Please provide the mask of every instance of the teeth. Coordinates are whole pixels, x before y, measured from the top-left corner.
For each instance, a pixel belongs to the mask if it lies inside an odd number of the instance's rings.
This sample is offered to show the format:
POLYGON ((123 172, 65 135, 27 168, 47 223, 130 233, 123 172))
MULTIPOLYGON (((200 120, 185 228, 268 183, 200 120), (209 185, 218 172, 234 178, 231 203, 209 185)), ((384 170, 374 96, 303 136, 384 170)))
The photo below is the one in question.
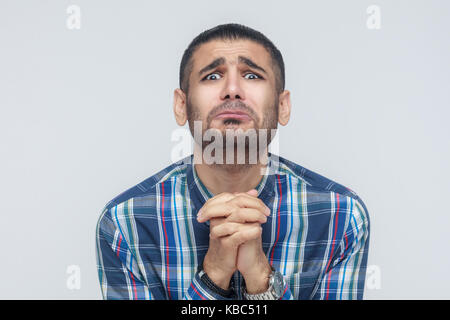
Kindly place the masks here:
POLYGON ((241 122, 235 119, 227 119, 223 122, 225 125, 230 124, 238 124, 241 122))

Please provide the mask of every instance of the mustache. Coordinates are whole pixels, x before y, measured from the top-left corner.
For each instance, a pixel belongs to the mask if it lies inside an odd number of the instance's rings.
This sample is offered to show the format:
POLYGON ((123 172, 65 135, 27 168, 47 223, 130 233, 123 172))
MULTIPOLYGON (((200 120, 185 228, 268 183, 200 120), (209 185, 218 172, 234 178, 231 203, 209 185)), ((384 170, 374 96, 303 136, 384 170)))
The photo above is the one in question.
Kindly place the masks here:
POLYGON ((239 111, 247 113, 254 121, 257 125, 259 122, 259 118, 257 114, 249 107, 246 104, 239 100, 234 100, 236 101, 226 101, 211 110, 207 117, 207 123, 208 127, 209 127, 212 121, 215 116, 223 111, 227 110, 234 111, 239 111))

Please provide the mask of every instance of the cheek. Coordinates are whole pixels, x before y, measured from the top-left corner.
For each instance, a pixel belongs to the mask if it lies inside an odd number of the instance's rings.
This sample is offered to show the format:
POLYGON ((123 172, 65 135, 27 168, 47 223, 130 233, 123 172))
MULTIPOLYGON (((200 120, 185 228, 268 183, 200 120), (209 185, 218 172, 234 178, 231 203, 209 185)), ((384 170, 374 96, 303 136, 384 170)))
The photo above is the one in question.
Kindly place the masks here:
POLYGON ((202 121, 202 126, 206 126, 206 120, 209 112, 207 107, 203 101, 199 101, 198 96, 192 95, 194 96, 189 97, 189 120, 192 121, 202 121))
POLYGON ((257 109, 255 110, 262 119, 266 114, 269 108, 273 108, 274 100, 274 93, 270 90, 267 88, 263 88, 260 90, 253 91, 250 95, 247 95, 247 100, 249 104, 256 107, 257 109))
POLYGON ((202 88, 201 90, 196 88, 197 89, 193 90, 190 98, 191 105, 201 114, 202 118, 206 119, 206 117, 212 109, 220 103, 218 99, 218 94, 212 90, 208 88, 202 88))

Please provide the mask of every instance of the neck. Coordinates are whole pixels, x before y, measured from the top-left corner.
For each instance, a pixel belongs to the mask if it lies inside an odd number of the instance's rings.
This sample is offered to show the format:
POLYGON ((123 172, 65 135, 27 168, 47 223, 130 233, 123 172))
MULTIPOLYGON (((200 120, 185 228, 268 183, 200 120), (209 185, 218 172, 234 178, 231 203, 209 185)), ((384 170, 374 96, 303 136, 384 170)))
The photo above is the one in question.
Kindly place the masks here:
POLYGON ((209 191, 215 195, 225 192, 246 192, 252 189, 255 189, 262 180, 267 164, 262 164, 260 160, 257 164, 237 164, 233 165, 221 164, 212 164, 208 165, 203 161, 199 163, 194 164, 196 172, 203 184, 207 187, 209 191))

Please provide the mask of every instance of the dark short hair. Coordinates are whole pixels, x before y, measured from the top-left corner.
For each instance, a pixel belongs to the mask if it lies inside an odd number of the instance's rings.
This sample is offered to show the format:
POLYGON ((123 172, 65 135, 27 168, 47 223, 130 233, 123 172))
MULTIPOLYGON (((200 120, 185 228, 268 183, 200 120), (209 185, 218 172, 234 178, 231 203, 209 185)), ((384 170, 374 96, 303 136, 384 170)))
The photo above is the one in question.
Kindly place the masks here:
POLYGON ((189 78, 192 71, 193 65, 192 57, 196 49, 203 44, 213 40, 233 40, 244 39, 251 40, 263 46, 270 53, 272 60, 272 65, 276 78, 276 89, 279 94, 284 90, 285 84, 285 72, 283 59, 281 53, 269 39, 264 35, 262 33, 244 25, 233 23, 228 24, 222 24, 203 32, 193 39, 184 53, 180 64, 179 83, 181 89, 186 93, 189 91, 189 78))

